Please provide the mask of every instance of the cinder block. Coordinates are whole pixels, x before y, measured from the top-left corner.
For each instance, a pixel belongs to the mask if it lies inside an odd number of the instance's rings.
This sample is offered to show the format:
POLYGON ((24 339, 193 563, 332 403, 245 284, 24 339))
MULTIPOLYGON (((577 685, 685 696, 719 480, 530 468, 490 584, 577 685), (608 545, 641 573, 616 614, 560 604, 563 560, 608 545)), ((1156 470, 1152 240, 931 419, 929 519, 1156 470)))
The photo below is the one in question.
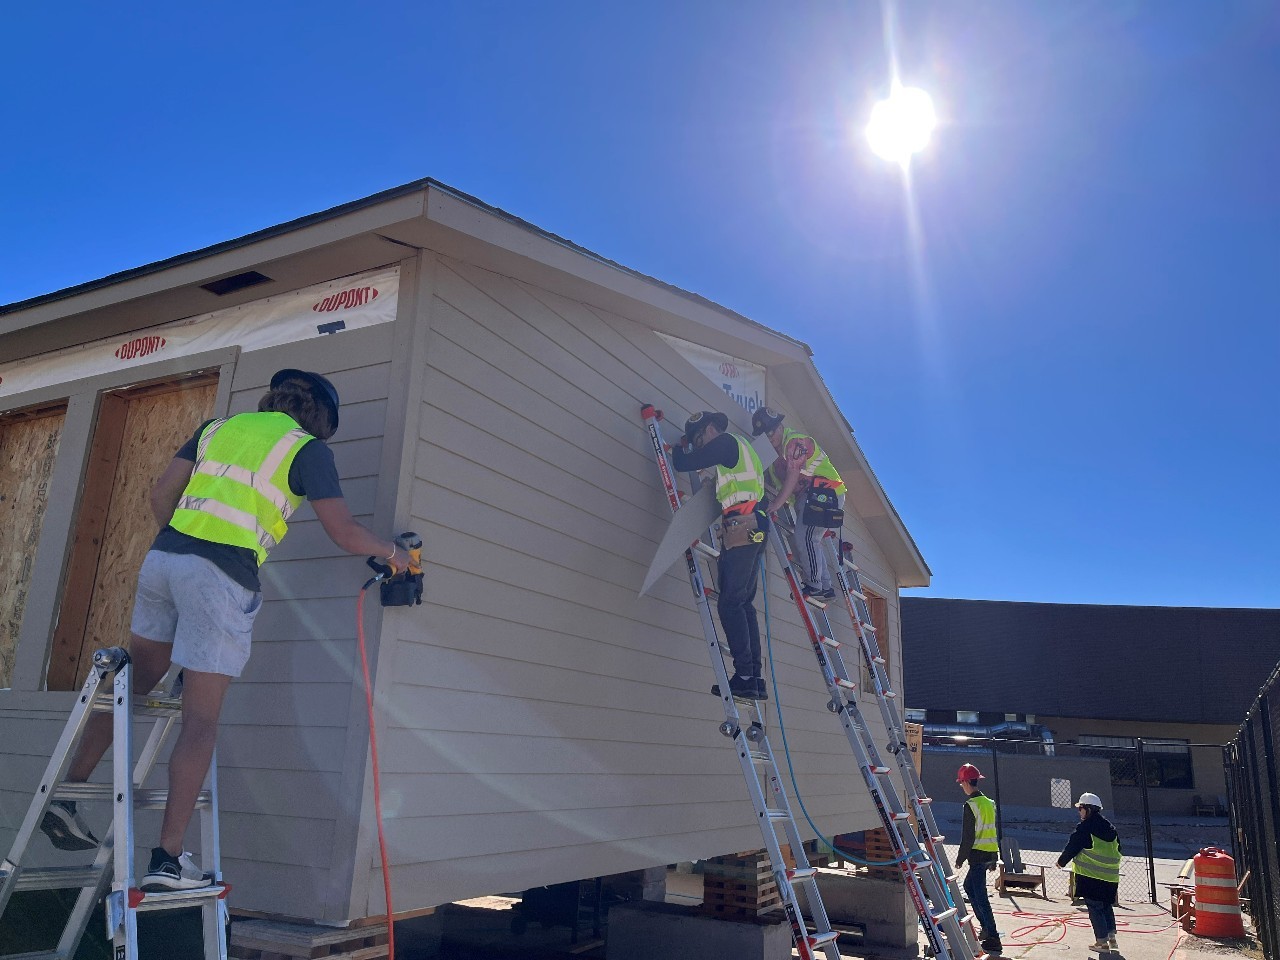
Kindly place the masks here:
POLYGON ((833 924, 857 924, 865 929, 865 947, 877 953, 905 957, 918 955, 918 917, 908 896, 905 884, 856 875, 850 871, 836 868, 822 868, 817 873, 819 891, 829 918, 833 924))
POLYGON ((606 960, 652 960, 659 957, 663 960, 790 960, 792 953, 791 929, 785 920, 760 918, 743 921, 722 920, 704 915, 695 908, 672 904, 634 902, 612 906, 609 911, 606 950, 606 960))

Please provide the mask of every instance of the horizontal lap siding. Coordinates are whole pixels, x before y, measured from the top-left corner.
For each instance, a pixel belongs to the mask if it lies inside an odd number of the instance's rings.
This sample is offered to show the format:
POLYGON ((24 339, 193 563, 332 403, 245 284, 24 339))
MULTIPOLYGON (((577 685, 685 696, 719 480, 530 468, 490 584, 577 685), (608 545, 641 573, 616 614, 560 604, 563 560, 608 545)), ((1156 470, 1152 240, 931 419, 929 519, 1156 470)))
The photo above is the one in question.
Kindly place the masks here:
MULTIPOLYGON (((397 904, 406 908, 760 846, 761 841, 732 748, 716 729, 723 715, 708 690, 713 679, 690 590, 679 564, 642 599, 636 594, 669 516, 638 410, 644 401, 665 407, 676 424, 692 409, 725 408, 726 396, 646 327, 464 264, 442 260, 436 275, 410 516, 426 540, 426 601, 394 648, 384 647, 395 679, 381 753, 397 904)), ((776 669, 796 771, 808 808, 825 831, 859 829, 876 821, 842 731, 825 708, 826 695, 794 608, 776 571, 770 576, 776 669)), ((379 909, 381 884, 371 882, 369 909, 379 909)))
MULTIPOLYGON (((361 778, 344 769, 348 746, 348 718, 353 697, 359 697, 359 661, 355 643, 355 594, 369 574, 361 558, 348 555, 331 542, 307 503, 291 518, 289 534, 262 569, 263 604, 255 624, 253 653, 243 676, 231 686, 222 720, 219 749, 223 820, 224 869, 234 884, 233 906, 302 917, 319 917, 332 888, 330 871, 350 872, 350 864, 333 862, 338 818, 359 816, 361 778)), ((366 526, 373 515, 388 404, 393 324, 382 325, 244 355, 237 366, 231 402, 232 413, 255 409, 273 371, 286 366, 318 371, 332 380, 342 399, 340 430, 328 441, 351 513, 366 526)))

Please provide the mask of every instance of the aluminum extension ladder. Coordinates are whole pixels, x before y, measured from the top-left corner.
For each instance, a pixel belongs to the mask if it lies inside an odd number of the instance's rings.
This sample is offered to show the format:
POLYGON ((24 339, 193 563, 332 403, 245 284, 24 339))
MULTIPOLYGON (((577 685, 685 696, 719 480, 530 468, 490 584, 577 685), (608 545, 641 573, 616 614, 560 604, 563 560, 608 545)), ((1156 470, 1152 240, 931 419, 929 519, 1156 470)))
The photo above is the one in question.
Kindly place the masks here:
POLYGON ((167 697, 144 695, 135 702, 131 693, 132 667, 127 650, 115 647, 99 650, 8 856, 0 864, 0 916, 17 890, 79 889, 79 894, 55 949, 9 956, 3 960, 69 960, 74 956, 95 905, 105 896, 107 937, 112 940, 114 960, 138 960, 137 913, 141 912, 201 907, 204 960, 226 960, 227 894, 231 887, 221 881, 215 753, 206 785, 196 799, 201 818, 202 858, 211 869, 213 885, 192 890, 144 892, 136 887, 134 864, 134 809, 164 809, 168 790, 143 788, 143 784, 155 765, 168 734, 181 712, 180 677, 167 697), (36 868, 22 865, 29 845, 53 800, 112 802, 113 820, 90 865, 36 868), (94 712, 113 713, 113 783, 75 783, 64 780, 74 752, 94 712), (131 767, 134 713, 157 718, 135 766, 131 767), (114 674, 111 690, 105 690, 107 678, 114 674))
MULTIPOLYGON (((791 930, 795 946, 801 960, 812 960, 821 953, 828 960, 841 960, 836 944, 839 934, 831 928, 817 885, 817 871, 809 864, 768 739, 759 701, 734 699, 729 692, 729 673, 723 660, 727 647, 720 641, 712 618, 709 595, 692 547, 684 552, 689 576, 725 715, 719 732, 733 740, 791 930), (795 868, 786 867, 778 831, 783 831, 795 861, 795 868), (811 934, 804 919, 799 898, 801 889, 816 930, 811 934)), ((661 412, 646 404, 641 411, 672 513, 680 508, 680 498, 659 426, 661 412)), ((714 541, 710 536, 702 548, 708 556, 715 556, 714 541)))
POLYGON ((839 555, 831 537, 823 536, 829 568, 848 609, 888 735, 887 750, 895 756, 911 807, 923 835, 918 837, 909 822, 910 817, 891 781, 891 768, 884 763, 857 702, 858 681, 846 667, 826 613, 826 604, 806 599, 792 558, 777 523, 771 525, 770 540, 810 639, 830 695, 827 709, 838 715, 888 837, 928 941, 930 953, 941 960, 973 960, 980 955, 963 898, 926 795, 907 748, 905 732, 894 704, 896 693, 891 689, 856 564, 839 555))

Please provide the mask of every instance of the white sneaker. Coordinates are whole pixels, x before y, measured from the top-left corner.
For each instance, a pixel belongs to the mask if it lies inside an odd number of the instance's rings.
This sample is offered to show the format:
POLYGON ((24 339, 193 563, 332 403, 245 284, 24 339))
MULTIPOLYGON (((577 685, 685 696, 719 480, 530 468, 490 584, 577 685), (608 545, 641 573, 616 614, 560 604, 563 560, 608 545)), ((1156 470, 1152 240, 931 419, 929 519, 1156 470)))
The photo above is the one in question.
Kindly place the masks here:
POLYGON ((172 857, 161 847, 153 848, 149 870, 139 887, 145 892, 157 892, 196 889, 212 885, 212 877, 202 872, 192 859, 190 854, 184 851, 179 857, 172 857))
POLYGON ((1118 950, 1118 943, 1116 935, 1114 934, 1108 937, 1108 942, 1109 948, 1113 951, 1118 950))
POLYGON ((1110 951, 1110 945, 1108 941, 1104 939, 1097 940, 1090 945, 1088 950, 1101 953, 1110 951))

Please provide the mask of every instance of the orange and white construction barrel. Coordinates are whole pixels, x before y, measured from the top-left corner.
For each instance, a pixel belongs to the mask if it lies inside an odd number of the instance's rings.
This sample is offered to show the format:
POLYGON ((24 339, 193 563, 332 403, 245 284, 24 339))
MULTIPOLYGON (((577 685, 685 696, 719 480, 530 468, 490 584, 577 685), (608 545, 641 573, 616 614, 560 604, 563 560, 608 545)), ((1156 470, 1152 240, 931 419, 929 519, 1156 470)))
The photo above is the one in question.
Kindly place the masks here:
POLYGON ((1194 933, 1201 936, 1239 938, 1245 936, 1236 882, 1235 865, 1233 858, 1220 848, 1210 847, 1201 850, 1194 858, 1195 912, 1194 933))

